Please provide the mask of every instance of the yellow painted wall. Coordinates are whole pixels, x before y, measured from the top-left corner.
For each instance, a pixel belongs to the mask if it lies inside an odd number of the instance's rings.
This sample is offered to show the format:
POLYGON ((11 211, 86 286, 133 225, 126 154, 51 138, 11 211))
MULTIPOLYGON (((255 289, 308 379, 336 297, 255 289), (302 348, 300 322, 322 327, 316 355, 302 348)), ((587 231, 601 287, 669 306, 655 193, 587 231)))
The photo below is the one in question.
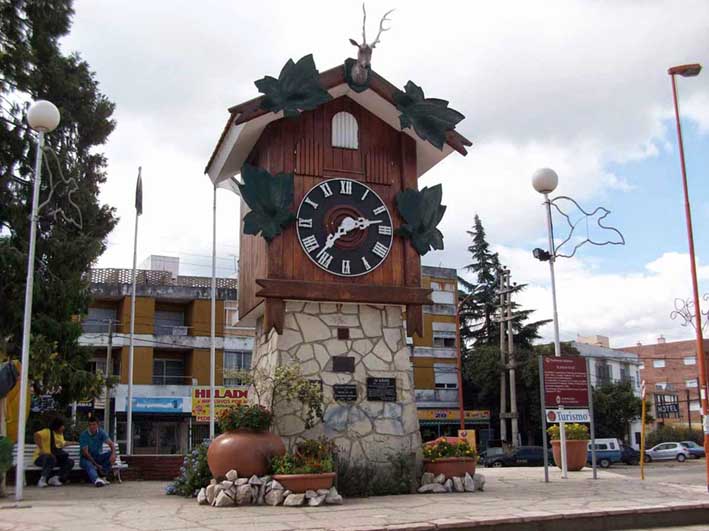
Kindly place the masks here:
MULTIPOLYGON (((186 325, 190 327, 190 335, 197 336, 210 336, 211 332, 210 328, 211 318, 211 300, 193 300, 187 306, 185 317, 186 325)), ((223 336, 224 328, 224 301, 216 300, 216 336, 223 336)))
MULTIPOLYGON (((153 356, 153 349, 148 347, 134 347, 134 371, 133 384, 152 384, 153 356)), ((120 382, 123 384, 128 384, 129 358, 129 347, 123 347, 121 350, 121 369, 120 382)))
POLYGON ((435 387, 434 364, 447 364, 456 365, 456 359, 445 359, 430 357, 414 357, 412 360, 414 371, 414 385, 415 389, 434 389, 435 387))
POLYGON ((420 337, 414 334, 413 341, 415 347, 433 347, 433 335, 432 324, 433 322, 446 323, 455 323, 455 316, 451 315, 440 315, 424 314, 424 336, 420 337))
MULTIPOLYGON (((186 374, 188 374, 193 378, 197 378, 199 385, 210 385, 210 349, 194 349, 186 359, 186 374)), ((215 355, 216 359, 215 376, 215 385, 223 385, 223 350, 216 350, 215 355)))
MULTIPOLYGON (((154 330, 155 302, 154 298, 142 297, 136 297, 135 330, 135 334, 152 334, 154 330)), ((120 333, 129 333, 130 329, 131 297, 124 297, 120 303, 118 319, 120 320, 121 326, 120 333)))

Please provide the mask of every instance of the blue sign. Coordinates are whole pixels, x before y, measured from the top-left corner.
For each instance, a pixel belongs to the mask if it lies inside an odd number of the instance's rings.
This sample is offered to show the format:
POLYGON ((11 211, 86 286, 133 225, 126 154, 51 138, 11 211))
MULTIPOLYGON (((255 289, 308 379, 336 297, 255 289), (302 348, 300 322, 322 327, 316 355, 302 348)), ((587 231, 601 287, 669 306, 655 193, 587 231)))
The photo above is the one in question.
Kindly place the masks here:
POLYGON ((184 400, 180 397, 134 397, 132 400, 132 408, 134 413, 183 413, 182 405, 184 400))

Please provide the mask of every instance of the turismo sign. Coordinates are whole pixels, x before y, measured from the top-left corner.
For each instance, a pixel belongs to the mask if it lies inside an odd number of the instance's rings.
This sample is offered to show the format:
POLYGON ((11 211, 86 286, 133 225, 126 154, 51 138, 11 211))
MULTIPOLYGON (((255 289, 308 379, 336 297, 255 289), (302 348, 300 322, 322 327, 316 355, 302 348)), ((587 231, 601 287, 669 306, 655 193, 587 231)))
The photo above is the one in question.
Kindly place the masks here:
POLYGON ((566 356, 562 357, 543 357, 545 408, 555 408, 561 406, 566 407, 585 408, 589 406, 587 374, 585 358, 578 356, 566 356))
MULTIPOLYGON (((247 402, 248 396, 248 386, 241 386, 231 387, 217 386, 215 389, 215 418, 218 418, 224 410, 247 402)), ((192 414, 196 419, 197 422, 208 422, 210 419, 210 386, 194 386, 192 389, 192 414)))
POLYGON ((590 423, 590 414, 588 409, 546 409, 546 419, 548 423, 570 422, 571 423, 590 423))

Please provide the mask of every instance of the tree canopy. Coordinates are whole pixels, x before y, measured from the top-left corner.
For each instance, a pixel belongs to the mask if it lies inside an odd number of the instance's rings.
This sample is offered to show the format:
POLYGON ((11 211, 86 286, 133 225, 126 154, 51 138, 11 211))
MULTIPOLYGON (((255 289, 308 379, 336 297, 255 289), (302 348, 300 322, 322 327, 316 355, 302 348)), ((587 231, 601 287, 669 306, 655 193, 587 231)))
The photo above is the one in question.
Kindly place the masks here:
POLYGON ((629 441, 628 432, 630 422, 641 417, 642 399, 635 395, 630 382, 609 382, 593 388, 593 397, 594 417, 596 437, 602 438, 606 437, 629 441))
POLYGON ((87 371, 88 353, 77 345, 81 327, 72 317, 86 311, 89 298, 87 275, 92 265, 105 249, 105 239, 117 223, 114 209, 99 202, 99 189, 106 179, 106 158, 99 150, 115 127, 112 117, 115 105, 100 92, 94 73, 78 53, 63 54, 58 40, 69 33, 73 13, 72 0, 0 0, 0 279, 0 352, 18 358, 21 350, 23 304, 27 263, 36 135, 26 124, 27 109, 33 100, 46 99, 54 103, 61 113, 61 123, 56 130, 46 135, 46 145, 56 156, 47 155, 40 190, 40 204, 48 200, 50 204, 39 212, 34 283, 30 377, 36 393, 57 392, 61 403, 94 397, 101 378, 87 371), (55 214, 58 208, 71 213, 76 204, 83 222, 78 226, 55 214), (56 378, 59 373, 68 376, 57 389, 56 378))

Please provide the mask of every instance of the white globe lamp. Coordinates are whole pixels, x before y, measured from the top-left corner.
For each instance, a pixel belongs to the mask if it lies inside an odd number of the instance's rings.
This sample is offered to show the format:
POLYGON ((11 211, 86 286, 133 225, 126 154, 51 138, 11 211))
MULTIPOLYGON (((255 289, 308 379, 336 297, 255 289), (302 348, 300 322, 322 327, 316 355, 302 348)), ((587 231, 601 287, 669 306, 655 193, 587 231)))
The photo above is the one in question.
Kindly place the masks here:
POLYGON ((60 113, 56 106, 52 103, 46 100, 36 100, 29 108, 27 116, 27 120, 31 128, 42 133, 47 133, 53 131, 58 125, 60 121, 60 113))
POLYGON ((532 185, 536 191, 542 194, 548 194, 554 191, 558 184, 558 176, 555 171, 549 168, 543 168, 536 170, 532 177, 532 185))

